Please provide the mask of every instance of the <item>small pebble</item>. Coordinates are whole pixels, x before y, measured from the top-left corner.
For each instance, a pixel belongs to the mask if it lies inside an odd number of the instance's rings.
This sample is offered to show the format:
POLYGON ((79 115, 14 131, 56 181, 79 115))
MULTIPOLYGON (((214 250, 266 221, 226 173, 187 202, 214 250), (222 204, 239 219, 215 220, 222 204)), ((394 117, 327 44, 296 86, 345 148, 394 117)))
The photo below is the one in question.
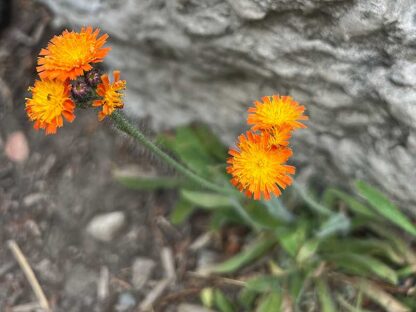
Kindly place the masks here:
POLYGON ((115 311, 119 312, 123 312, 128 310, 132 308, 136 305, 136 300, 132 294, 128 292, 124 292, 119 295, 117 303, 115 307, 115 311))
POLYGON ((104 242, 108 242, 114 239, 116 235, 124 225, 126 220, 125 213, 118 211, 108 213, 95 216, 89 223, 87 226, 87 231, 91 236, 100 241, 104 242))
POLYGON ((5 145, 5 153, 8 158, 12 161, 17 163, 21 163, 26 161, 29 155, 29 148, 27 140, 23 132, 18 131, 10 134, 7 139, 5 145))
POLYGON ((33 193, 24 197, 23 202, 23 204, 27 207, 29 207, 41 202, 43 200, 47 198, 46 194, 42 193, 33 193))

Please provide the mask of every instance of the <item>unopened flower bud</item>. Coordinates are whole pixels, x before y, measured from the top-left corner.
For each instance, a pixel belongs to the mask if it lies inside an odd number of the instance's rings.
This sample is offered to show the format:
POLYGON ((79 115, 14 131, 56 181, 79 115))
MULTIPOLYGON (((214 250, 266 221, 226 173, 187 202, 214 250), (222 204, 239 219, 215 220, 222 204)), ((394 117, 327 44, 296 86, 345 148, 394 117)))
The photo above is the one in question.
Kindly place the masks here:
POLYGON ((71 91, 73 96, 73 97, 77 99, 81 99, 88 95, 90 90, 90 88, 85 82, 77 81, 73 84, 71 91))
POLYGON ((98 85, 101 81, 100 74, 97 69, 93 69, 85 74, 85 79, 86 83, 92 87, 94 87, 98 85))

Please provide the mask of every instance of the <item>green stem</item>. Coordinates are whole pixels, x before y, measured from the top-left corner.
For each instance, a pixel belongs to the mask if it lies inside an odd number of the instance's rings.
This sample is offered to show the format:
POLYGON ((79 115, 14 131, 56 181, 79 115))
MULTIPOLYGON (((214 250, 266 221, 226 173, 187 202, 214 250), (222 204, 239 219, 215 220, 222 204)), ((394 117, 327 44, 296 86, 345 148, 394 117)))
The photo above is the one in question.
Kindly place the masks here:
POLYGON ((224 187, 219 186, 201 177, 185 167, 163 151, 148 139, 135 127, 120 113, 116 111, 117 112, 112 113, 111 117, 115 123, 118 129, 124 132, 132 137, 137 141, 147 147, 150 151, 156 155, 162 160, 182 174, 186 177, 203 187, 216 192, 225 194, 230 195, 230 192, 224 187))

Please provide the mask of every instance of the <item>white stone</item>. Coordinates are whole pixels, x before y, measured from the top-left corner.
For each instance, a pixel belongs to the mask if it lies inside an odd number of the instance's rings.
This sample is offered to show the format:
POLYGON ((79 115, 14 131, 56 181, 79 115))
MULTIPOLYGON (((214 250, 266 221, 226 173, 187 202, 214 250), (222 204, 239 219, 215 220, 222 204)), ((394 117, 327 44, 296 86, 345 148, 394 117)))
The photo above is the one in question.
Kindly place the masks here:
POLYGON ((112 212, 95 216, 89 223, 87 227, 87 231, 91 236, 100 241, 107 242, 111 241, 115 236, 120 229, 124 226, 126 219, 124 213, 119 211, 114 211, 116 212, 112 212))

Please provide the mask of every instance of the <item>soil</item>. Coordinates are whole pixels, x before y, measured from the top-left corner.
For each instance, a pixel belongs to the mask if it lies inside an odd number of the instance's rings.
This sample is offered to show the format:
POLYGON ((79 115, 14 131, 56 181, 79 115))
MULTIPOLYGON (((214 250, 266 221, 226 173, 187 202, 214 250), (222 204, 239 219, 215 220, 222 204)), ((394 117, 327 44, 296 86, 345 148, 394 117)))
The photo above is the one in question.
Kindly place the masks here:
POLYGON ((29 283, 8 246, 8 240, 16 241, 35 273, 53 311, 138 311, 140 304, 158 282, 165 277, 165 269, 160 260, 162 249, 172 251, 177 283, 172 283, 154 303, 154 311, 175 311, 177 304, 183 301, 195 302, 202 287, 209 284, 191 280, 183 273, 190 268, 194 268, 195 256, 190 254, 187 247, 206 227, 205 215, 195 215, 191 222, 175 229, 167 220, 167 216, 175 202, 176 194, 172 191, 145 192, 127 189, 114 180, 112 173, 114 169, 133 165, 142 168, 155 168, 165 174, 172 174, 125 137, 112 128, 109 122, 98 123, 95 111, 81 111, 74 122, 59 129, 57 135, 45 136, 43 132, 35 132, 24 111, 24 98, 29 95, 26 90, 34 82, 36 55, 55 31, 50 28, 51 15, 46 9, 30 1, 14 1, 10 9, 1 7, 2 20, 0 34, 0 253, 0 311, 36 311, 37 300, 29 283), (86 230, 89 223, 95 216, 115 211, 123 212, 127 222, 110 242, 101 242, 90 235, 86 230), (19 162, 13 161, 5 154, 5 147, 13 133, 23 134, 23 143, 27 142, 30 153, 26 160, 19 162), (145 286, 139 289, 134 286, 133 264, 140 256, 154 262, 155 267, 145 286))

